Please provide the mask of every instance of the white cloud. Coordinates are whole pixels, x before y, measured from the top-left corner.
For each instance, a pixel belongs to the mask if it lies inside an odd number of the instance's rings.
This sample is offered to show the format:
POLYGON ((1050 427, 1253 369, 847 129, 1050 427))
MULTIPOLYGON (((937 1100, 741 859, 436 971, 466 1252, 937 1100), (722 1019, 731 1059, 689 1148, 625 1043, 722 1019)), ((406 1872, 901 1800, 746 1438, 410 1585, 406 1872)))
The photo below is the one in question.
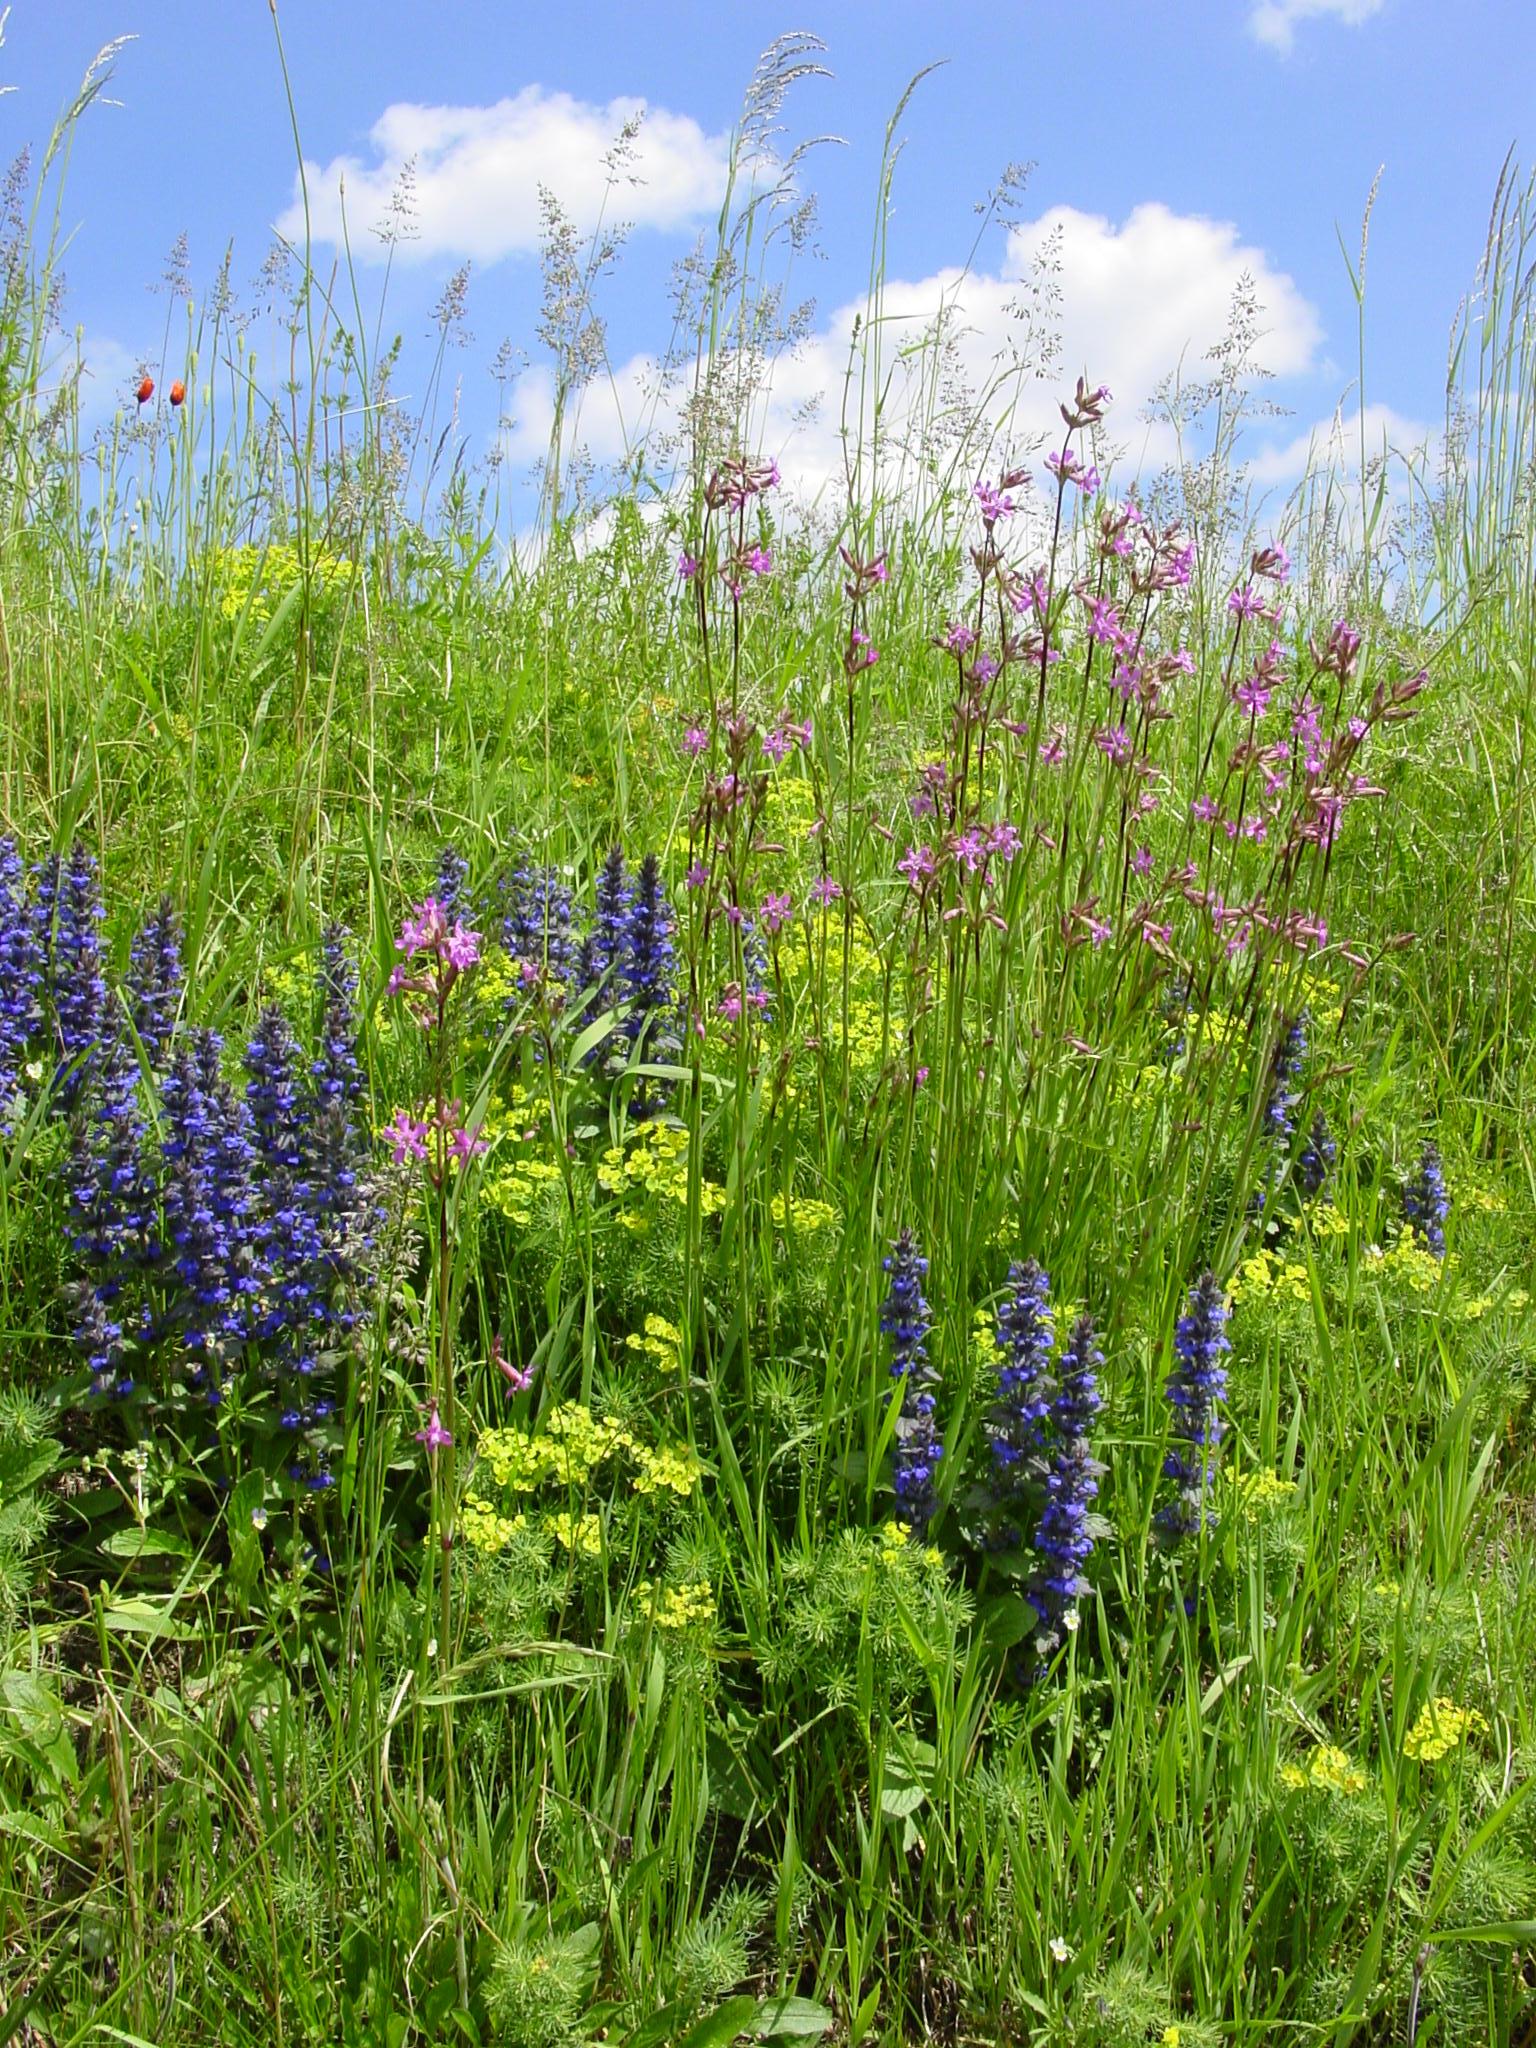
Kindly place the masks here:
MULTIPOLYGON (((998 274, 944 270, 916 280, 887 279, 883 307, 881 419, 889 450, 882 489, 905 481, 893 475, 935 409, 936 354, 920 345, 942 320, 951 338, 943 380, 958 415, 968 395, 1014 445, 1063 434, 1058 405, 1080 371, 1115 394, 1105 431, 1127 450, 1120 478, 1173 460, 1177 448, 1170 428, 1138 418, 1162 378, 1182 362, 1188 379, 1204 374, 1202 358, 1224 335, 1234 292, 1246 276, 1263 311, 1256 359, 1281 378, 1314 369, 1322 334, 1316 312, 1293 281, 1231 225, 1148 202, 1119 223, 1062 206, 1014 229, 998 274), (1009 355, 1019 338, 1020 279, 1053 250, 1059 288, 1060 370, 1044 381, 1018 375, 1009 355)), ((842 487, 845 453, 839 422, 855 327, 867 310, 861 300, 835 309, 802 346, 773 365, 771 388, 752 423, 752 448, 780 460, 786 486, 805 499, 842 487)), ((676 420, 676 396, 654 403, 655 363, 639 355, 584 392, 576 434, 598 461, 617 459, 634 446, 642 425, 676 420)), ((524 461, 545 451, 552 415, 548 377, 532 369, 518 383, 512 408, 520 423, 505 451, 524 461)), ((850 424, 857 425, 859 403, 855 381, 850 424)))
MULTIPOLYGON (((1362 449, 1362 419, 1358 408, 1346 415, 1341 409, 1284 443, 1266 445, 1250 457, 1250 471, 1257 484, 1284 484, 1294 482, 1314 466, 1330 467, 1342 474, 1358 476, 1362 449)), ((1379 403, 1366 405, 1363 426, 1363 447, 1366 466, 1382 461, 1401 472, 1434 453, 1439 443, 1439 431, 1379 403)))
MULTIPOLYGON (((341 238, 343 211, 355 256, 378 260, 386 251, 373 229, 387 219, 405 166, 413 166, 415 236, 400 243, 400 253, 418 258, 469 257, 483 263, 537 248, 540 229, 538 187, 549 186, 581 231, 589 232, 600 218, 660 229, 685 227, 719 204, 725 181, 728 137, 707 134, 694 119, 624 96, 600 106, 533 86, 487 107, 398 104, 388 107, 369 131, 370 157, 338 156, 323 166, 305 161, 313 233, 333 243, 341 238), (639 116, 640 129, 616 187, 604 161, 625 124, 639 116)), ((276 224, 284 237, 299 241, 305 231, 302 197, 296 180, 294 199, 276 224)))
POLYGON ((1248 22, 1249 30, 1258 41, 1285 54, 1293 48, 1298 22, 1321 17, 1332 18, 1348 26, 1359 26, 1379 12, 1386 0, 1259 0, 1250 11, 1248 22))

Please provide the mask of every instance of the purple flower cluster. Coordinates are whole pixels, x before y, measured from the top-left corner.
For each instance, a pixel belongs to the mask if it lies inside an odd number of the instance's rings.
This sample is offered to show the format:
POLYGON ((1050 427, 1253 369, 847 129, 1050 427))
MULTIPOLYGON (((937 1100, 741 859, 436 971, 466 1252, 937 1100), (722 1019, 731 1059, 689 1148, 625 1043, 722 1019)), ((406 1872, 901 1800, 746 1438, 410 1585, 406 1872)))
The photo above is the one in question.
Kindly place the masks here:
POLYGON ((1050 1405, 1051 1439, 1044 1485, 1046 1498, 1032 1542, 1040 1561, 1025 1593, 1040 1620, 1034 1646, 1042 1659, 1049 1655, 1077 1625, 1076 1603, 1087 1587, 1081 1571, 1094 1547, 1090 1513, 1102 1467, 1091 1455, 1090 1430, 1103 1404, 1096 1375, 1103 1363, 1090 1317, 1085 1314, 1076 1321, 1060 1360, 1057 1386, 1050 1405))
POLYGON ((1450 1206, 1441 1157, 1437 1147, 1431 1142, 1425 1145, 1415 1172, 1404 1188, 1403 1205, 1407 1222, 1435 1258, 1443 1258, 1445 1253, 1444 1226, 1450 1206))
POLYGON ((880 1317, 880 1327, 891 1346, 890 1376, 902 1384, 901 1410, 895 1425, 896 1443, 893 1461, 893 1484, 900 1516, 920 1535, 926 1530, 936 1508, 935 1480, 943 1449, 936 1425, 936 1375, 928 1356, 927 1341, 931 1328, 930 1309, 921 1289, 929 1264, 919 1251, 910 1230, 904 1230, 882 1265, 890 1281, 880 1317))
POLYGON ((1010 1266, 1007 1293, 997 1312, 996 1338, 1001 1358, 987 1430, 993 1467, 991 1491, 995 1510, 989 1530, 989 1543, 999 1549, 1016 1547, 1023 1541, 1016 1514, 1022 1494, 1043 1475, 1047 1423, 1051 1400, 1050 1365, 1054 1334, 1049 1275, 1032 1259, 1010 1266))
POLYGON ((1213 1518, 1206 1501, 1216 1468, 1223 1429, 1219 1409, 1226 1396, 1227 1376, 1222 1360, 1232 1347, 1225 1331, 1230 1310, 1214 1274, 1207 1272, 1189 1292, 1187 1310, 1176 1326, 1174 1341, 1175 1361, 1164 1390, 1173 1412, 1173 1445, 1164 1462, 1163 1475, 1176 1483, 1176 1498, 1157 1513, 1157 1525, 1166 1538, 1175 1541, 1198 1534, 1213 1518))
POLYGON ((17 1097, 22 1092, 25 1067, 41 1028, 44 961, 38 918, 25 888, 23 864, 12 841, 0 838, 0 1137, 10 1129, 17 1097))
MULTIPOLYGON (((314 1491, 330 1487, 335 1385, 375 1224, 361 1120, 364 1086, 357 1048, 357 981, 340 928, 325 932, 315 984, 315 1054, 307 1060, 282 1009, 267 1006, 245 1050, 243 1086, 217 1032, 176 1024, 183 986, 178 921, 163 903, 138 934, 121 997, 102 989, 89 1057, 75 1053, 68 1227, 77 1273, 70 1287, 76 1347, 90 1373, 93 1395, 209 1413, 238 1379, 260 1429, 261 1393, 271 1395, 290 1477, 314 1491), (154 1126, 143 1108, 141 1054, 159 1074, 154 1126)), ((92 869, 75 861, 58 876, 52 959, 83 962, 87 984, 98 977, 92 869)), ((59 1041, 82 1047, 88 1003, 59 1006, 59 1041)))

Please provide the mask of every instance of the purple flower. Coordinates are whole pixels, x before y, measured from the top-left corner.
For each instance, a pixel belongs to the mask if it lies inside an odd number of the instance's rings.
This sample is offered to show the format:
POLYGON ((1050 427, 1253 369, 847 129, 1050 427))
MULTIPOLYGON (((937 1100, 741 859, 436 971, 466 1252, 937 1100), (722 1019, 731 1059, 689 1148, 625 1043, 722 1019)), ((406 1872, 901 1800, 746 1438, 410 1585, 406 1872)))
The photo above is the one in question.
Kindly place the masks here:
POLYGON ((937 873, 937 861, 933 849, 926 844, 918 843, 908 849, 897 862, 898 871, 905 877, 912 888, 920 890, 924 882, 937 873))
POLYGON ((1249 583, 1235 589, 1228 595, 1227 610, 1239 620, 1244 622, 1263 615, 1265 608, 1264 599, 1249 583))
POLYGON ((678 554, 676 568, 677 577, 685 582, 693 579, 699 574, 702 564, 699 558, 684 550, 678 554))
POLYGON ((967 652, 976 643, 976 633, 967 625, 957 622, 951 625, 941 639, 940 644, 943 649, 958 655, 967 652))
POLYGON ((684 730, 682 745, 685 753, 692 758, 696 758, 705 752, 709 745, 709 734, 703 727, 691 725, 684 730))
POLYGON ((452 968, 462 971, 475 964, 480 956, 480 935, 467 929, 462 922, 456 922, 451 933, 443 943, 442 956, 452 968))
POLYGON ((992 825, 987 836, 987 849, 989 853, 996 854, 1005 862, 1011 862, 1018 852, 1022 843, 1017 829, 1011 822, 1004 820, 992 825))
POLYGON ((921 1287, 928 1268, 909 1230, 903 1230, 891 1254, 882 1262, 890 1280, 879 1323, 891 1346, 890 1376, 902 1384, 902 1396, 893 1461, 893 1483, 899 1509, 919 1536, 925 1531, 936 1507, 934 1482, 943 1451, 935 1420, 937 1378, 925 1348, 932 1321, 921 1287))
POLYGON ((1133 871, 1139 876, 1144 876, 1151 872, 1153 864, 1153 855, 1150 847, 1143 845, 1135 849, 1130 864, 1133 871))
POLYGON ((415 1440, 423 1444, 430 1456, 439 1449, 452 1446, 454 1439, 450 1431, 442 1424, 437 1403, 434 1401, 431 1405, 428 1423, 415 1433, 415 1440))
POLYGON ((710 868, 701 860, 695 860, 686 871, 684 879, 686 887, 693 890, 701 889, 707 886, 710 878, 710 868))
POLYGON ((428 1128, 426 1122, 413 1117, 404 1108, 397 1108, 391 1121, 379 1134, 391 1145, 395 1164, 400 1165, 409 1160, 423 1161, 426 1157, 426 1140, 428 1128))
POLYGON ((1016 508, 1012 494, 1002 492, 990 482, 983 480, 974 485, 974 495, 978 503, 985 524, 989 527, 1013 514, 1016 508))
POLYGON ((746 552, 744 559, 746 567, 755 575, 761 577, 770 574, 772 569, 772 558, 770 550, 760 545, 755 545, 746 552))
POLYGON ((792 914, 792 897, 787 893, 771 893, 765 897, 759 912, 759 923, 762 929, 771 936, 779 932, 792 914))
POLYGON ((1174 1445, 1165 1459, 1163 1474, 1176 1482, 1177 1498, 1158 1512, 1156 1520, 1164 1535, 1175 1541, 1198 1534, 1214 1516, 1208 1513, 1207 1498, 1214 1476, 1223 1430, 1219 1409, 1226 1396, 1227 1376, 1221 1359, 1232 1348, 1225 1332, 1229 1311, 1226 1299, 1213 1273, 1207 1272, 1189 1292, 1187 1310, 1177 1325, 1174 1338, 1175 1361, 1164 1390, 1173 1412, 1174 1445))
POLYGON ((1271 699, 1272 691, 1265 681, 1262 672, 1258 672, 1243 679, 1232 690, 1233 703, 1255 721, 1266 715, 1271 699))
POLYGON ((1133 749, 1132 738, 1122 724, 1111 728, 1098 728, 1094 734, 1095 743, 1108 760, 1115 766, 1122 766, 1130 759, 1133 749))
POLYGON ((1057 1388, 1050 1406, 1051 1440, 1044 1484, 1046 1499, 1032 1543, 1040 1561, 1024 1595, 1040 1619, 1034 1646, 1043 1660, 1077 1627, 1076 1601, 1088 1588, 1080 1573, 1094 1546, 1089 1514, 1103 1467, 1090 1456, 1090 1428, 1103 1403, 1097 1387, 1097 1369, 1103 1365, 1090 1318, 1084 1315, 1075 1323, 1060 1362, 1057 1388))
POLYGON ((987 854, 986 844, 981 832, 973 827, 951 837, 948 850, 954 860, 965 868, 967 875, 973 875, 985 865, 987 854))
POLYGON ((810 896, 812 901, 824 907, 840 899, 844 893, 840 883, 829 875, 823 874, 811 885, 810 896))

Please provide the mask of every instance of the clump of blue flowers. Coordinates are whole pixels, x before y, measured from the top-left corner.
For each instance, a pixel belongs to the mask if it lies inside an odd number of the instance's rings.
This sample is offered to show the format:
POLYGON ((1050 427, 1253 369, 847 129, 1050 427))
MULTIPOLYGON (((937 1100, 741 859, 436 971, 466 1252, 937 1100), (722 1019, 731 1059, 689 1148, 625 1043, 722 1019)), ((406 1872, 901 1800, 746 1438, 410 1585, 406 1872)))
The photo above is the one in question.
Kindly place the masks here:
POLYGON ((1040 1622, 1034 1644, 1042 1660, 1049 1656, 1077 1626, 1077 1601, 1087 1586, 1081 1572, 1094 1546, 1091 1511, 1103 1467, 1091 1456, 1090 1431, 1102 1404, 1097 1375, 1103 1363, 1090 1316, 1084 1314, 1075 1323, 1059 1362, 1056 1388, 1049 1407, 1051 1437, 1045 1481, 1045 1504, 1034 1532, 1033 1547, 1040 1561, 1025 1593, 1040 1622))
POLYGON ((1444 1225, 1449 1213, 1450 1204, 1441 1156, 1437 1147, 1430 1142, 1425 1144, 1417 1167, 1404 1189, 1403 1206, 1407 1222, 1435 1258, 1443 1258, 1445 1253, 1444 1225))
POLYGON ((994 1401, 989 1412, 987 1431, 992 1463, 991 1494, 995 1511, 987 1534, 992 1548, 1016 1548, 1023 1540, 1016 1513, 1021 1499, 1043 1477, 1046 1430, 1052 1393, 1050 1365, 1054 1334, 1049 1275, 1033 1258, 1010 1266, 1007 1290, 996 1315, 996 1342, 1000 1356, 994 1401))
POLYGON ((42 1019, 41 997, 45 954, 34 905, 28 900, 22 862, 13 841, 0 838, 0 1136, 13 1127, 16 1105, 24 1086, 24 1071, 38 1037, 42 1019))
POLYGON ((1176 1498, 1158 1512, 1157 1523, 1164 1535, 1174 1541, 1199 1534, 1213 1518, 1207 1501, 1217 1466, 1223 1427, 1219 1410, 1226 1397, 1227 1375, 1222 1360, 1232 1347, 1225 1331, 1230 1310, 1224 1293, 1214 1274, 1208 1271, 1189 1292, 1186 1311, 1176 1326, 1174 1341, 1175 1362, 1164 1389, 1173 1412, 1173 1444, 1163 1465, 1164 1476, 1176 1482, 1176 1498))
POLYGON ((164 1074, 185 980, 180 921, 169 898, 164 898, 133 939, 125 992, 134 1028, 152 1071, 164 1074))
POLYGON ((1297 1161, 1297 1184, 1304 1199, 1312 1200, 1322 1193, 1332 1176, 1336 1159, 1336 1145, 1322 1112, 1317 1112, 1297 1161))
POLYGON ((895 1425, 896 1443, 893 1461, 893 1483, 900 1517, 920 1536, 926 1529, 936 1508, 935 1480, 943 1449, 936 1424, 936 1375, 926 1350, 932 1319, 922 1288, 929 1267, 909 1230, 903 1230, 891 1253, 882 1261, 889 1283, 879 1323, 891 1346, 890 1375, 901 1384, 901 1410, 895 1425))

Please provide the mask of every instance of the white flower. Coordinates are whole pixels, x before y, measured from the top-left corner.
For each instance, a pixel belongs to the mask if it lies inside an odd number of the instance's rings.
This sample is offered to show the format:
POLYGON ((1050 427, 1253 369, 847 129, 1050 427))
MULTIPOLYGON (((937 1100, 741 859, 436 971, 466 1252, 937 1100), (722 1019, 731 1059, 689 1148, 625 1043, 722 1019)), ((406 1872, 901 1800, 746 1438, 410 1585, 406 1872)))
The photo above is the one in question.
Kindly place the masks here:
POLYGON ((1059 1964, 1064 1964, 1070 1959, 1072 1951, 1062 1937, 1052 1937, 1048 1945, 1052 1959, 1059 1964))

